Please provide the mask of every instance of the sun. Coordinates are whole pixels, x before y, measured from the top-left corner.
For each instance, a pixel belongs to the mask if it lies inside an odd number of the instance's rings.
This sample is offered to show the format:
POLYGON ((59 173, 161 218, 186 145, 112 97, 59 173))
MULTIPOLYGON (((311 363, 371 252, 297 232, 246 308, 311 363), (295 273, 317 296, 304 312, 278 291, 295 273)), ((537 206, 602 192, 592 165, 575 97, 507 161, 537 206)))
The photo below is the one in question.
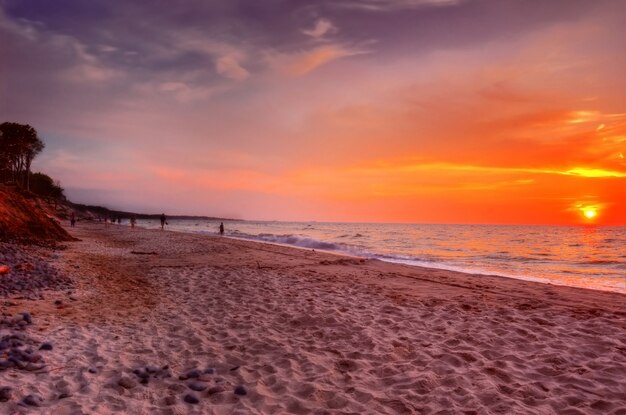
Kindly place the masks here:
POLYGON ((584 210, 583 208, 583 213, 586 218, 591 219, 595 218, 597 215, 597 210, 594 208, 585 208, 584 210))

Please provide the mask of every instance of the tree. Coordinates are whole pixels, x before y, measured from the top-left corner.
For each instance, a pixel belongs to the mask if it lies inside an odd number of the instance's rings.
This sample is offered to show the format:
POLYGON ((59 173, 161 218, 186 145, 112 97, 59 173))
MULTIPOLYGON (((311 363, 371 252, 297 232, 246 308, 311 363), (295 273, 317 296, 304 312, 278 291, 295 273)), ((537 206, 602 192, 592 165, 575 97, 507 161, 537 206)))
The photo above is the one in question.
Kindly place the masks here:
POLYGON ((30 181, 31 187, 31 191, 35 194, 50 201, 55 201, 55 207, 57 202, 65 199, 64 190, 58 181, 54 182, 52 178, 45 174, 39 172, 31 174, 30 181))
POLYGON ((39 138, 35 129, 29 125, 24 125, 16 123, 6 122, 0 124, 0 174, 5 178, 27 189, 30 187, 30 170, 32 162, 36 155, 42 151, 45 145, 39 138))

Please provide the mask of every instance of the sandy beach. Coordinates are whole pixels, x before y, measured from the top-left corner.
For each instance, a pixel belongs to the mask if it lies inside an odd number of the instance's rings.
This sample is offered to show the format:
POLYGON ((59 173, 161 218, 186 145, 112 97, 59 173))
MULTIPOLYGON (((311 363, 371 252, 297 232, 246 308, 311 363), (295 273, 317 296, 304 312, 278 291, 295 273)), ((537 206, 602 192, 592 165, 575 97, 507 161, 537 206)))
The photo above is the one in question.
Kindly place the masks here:
POLYGON ((1 309, 6 317, 28 310, 34 321, 24 331, 38 342, 51 343, 52 350, 40 352, 46 365, 36 372, 10 368, 0 372, 0 387, 11 386, 10 400, 0 403, 1 413, 75 414, 114 413, 143 414, 375 414, 626 414, 626 295, 399 265, 242 240, 96 224, 81 223, 67 232, 81 241, 63 243, 67 248, 50 254, 48 263, 73 281, 73 290, 45 291, 43 299, 3 298, 1 309), (35 395, 37 406, 24 403, 24 396, 35 395))

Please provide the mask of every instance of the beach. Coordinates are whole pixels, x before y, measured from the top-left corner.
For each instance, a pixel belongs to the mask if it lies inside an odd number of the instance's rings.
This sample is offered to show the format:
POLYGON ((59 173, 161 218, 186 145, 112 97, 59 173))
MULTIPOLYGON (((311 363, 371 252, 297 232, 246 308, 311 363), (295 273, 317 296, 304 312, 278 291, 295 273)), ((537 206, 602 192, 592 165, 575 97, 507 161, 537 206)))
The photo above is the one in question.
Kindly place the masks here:
POLYGON ((484 275, 480 276, 337 255, 325 252, 219 237, 82 222, 67 231, 77 239, 48 255, 48 264, 73 281, 73 288, 43 292, 43 298, 12 298, 1 301, 5 317, 28 311, 33 323, 22 328, 35 342, 52 344, 52 350, 40 352, 46 364, 37 371, 10 369, 0 371, 0 387, 11 386, 11 398, 0 404, 2 413, 82 414, 103 413, 156 414, 350 414, 378 413, 387 414, 626 414, 626 295, 484 275), (28 395, 36 396, 35 406, 22 401, 28 395))

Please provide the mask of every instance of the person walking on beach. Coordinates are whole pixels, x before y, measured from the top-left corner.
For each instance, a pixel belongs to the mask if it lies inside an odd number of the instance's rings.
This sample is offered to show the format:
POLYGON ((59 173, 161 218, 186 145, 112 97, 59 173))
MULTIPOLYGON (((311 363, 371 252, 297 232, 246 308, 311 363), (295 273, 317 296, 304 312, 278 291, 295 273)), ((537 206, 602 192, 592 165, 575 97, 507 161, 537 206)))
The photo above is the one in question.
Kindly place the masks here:
POLYGON ((131 216, 130 221, 131 228, 134 228, 136 223, 136 218, 133 214, 133 216, 131 216))
POLYGON ((219 228, 219 232, 222 237, 224 233, 224 227, 223 222, 221 222, 219 228))
POLYGON ((73 211, 71 214, 70 221, 71 227, 75 227, 76 219, 75 214, 73 211))
POLYGON ((166 223, 166 217, 164 213, 163 212, 160 218, 161 225, 161 229, 163 230, 166 223))

